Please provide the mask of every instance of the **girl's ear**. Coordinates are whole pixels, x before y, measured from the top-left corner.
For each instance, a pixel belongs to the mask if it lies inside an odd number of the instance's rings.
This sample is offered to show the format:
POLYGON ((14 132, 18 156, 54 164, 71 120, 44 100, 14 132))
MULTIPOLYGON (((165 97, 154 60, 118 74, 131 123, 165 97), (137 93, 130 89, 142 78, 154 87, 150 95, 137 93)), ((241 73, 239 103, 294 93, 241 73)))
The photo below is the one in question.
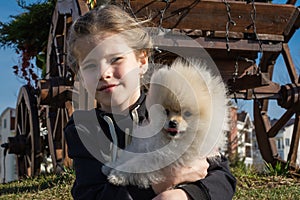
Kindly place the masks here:
POLYGON ((146 52, 142 52, 139 57, 140 67, 140 73, 141 75, 145 74, 148 69, 148 57, 146 52))

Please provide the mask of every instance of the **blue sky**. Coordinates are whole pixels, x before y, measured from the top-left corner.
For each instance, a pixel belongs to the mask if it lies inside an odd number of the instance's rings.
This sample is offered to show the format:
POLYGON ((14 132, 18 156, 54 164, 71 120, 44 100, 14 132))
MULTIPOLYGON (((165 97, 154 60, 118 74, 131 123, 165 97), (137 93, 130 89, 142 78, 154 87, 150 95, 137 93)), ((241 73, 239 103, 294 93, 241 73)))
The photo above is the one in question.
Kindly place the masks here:
MULTIPOLYGON (((26 83, 25 81, 16 77, 13 73, 11 66, 18 64, 18 57, 12 49, 7 48, 5 49, 1 48, 0 51, 0 114, 8 107, 15 107, 19 88, 26 83)), ((21 8, 17 6, 16 0, 0 0, 0 21, 5 22, 10 20, 9 15, 16 15, 22 13, 21 8)), ((298 69, 298 74, 300 74, 300 30, 298 30, 289 43, 289 45, 294 62, 298 69)), ((282 83, 282 84, 289 83, 289 80, 282 57, 279 57, 275 66, 274 73, 274 81, 282 83)), ((279 118, 284 111, 278 106, 276 101, 270 101, 269 114, 270 118, 279 118)), ((252 116, 252 101, 239 101, 238 107, 249 112, 252 116)), ((276 3, 285 3, 286 1, 281 0, 277 0, 276 3)), ((29 3, 32 2, 36 2, 39 0, 25 0, 29 3)), ((300 4, 300 0, 296 4, 298 7, 300 4)))
MULTIPOLYGON (((11 67, 12 66, 17 64, 19 59, 17 54, 15 53, 13 49, 8 48, 2 49, 1 47, 0 52, 0 108, 0 115, 7 107, 11 107, 16 108, 16 102, 19 88, 26 83, 23 79, 20 79, 15 76, 11 67)), ((0 22, 6 22, 11 21, 10 15, 17 15, 23 12, 21 8, 17 4, 17 0, 0 0, 0 22)), ((26 0, 27 3, 34 2, 38 2, 35 0, 29 0, 31 1, 26 0)))
MULTIPOLYGON (((19 88, 26 82, 21 79, 17 78, 14 74, 11 66, 18 64, 18 57, 14 51, 9 48, 4 48, 6 49, 1 48, 0 51, 0 107, 0 115, 6 107, 15 107, 19 88)), ((0 3, 0 21, 5 22, 10 21, 9 15, 16 15, 22 13, 22 9, 17 6, 17 2, 14 0, 5 1, 1 0, 0 3)))

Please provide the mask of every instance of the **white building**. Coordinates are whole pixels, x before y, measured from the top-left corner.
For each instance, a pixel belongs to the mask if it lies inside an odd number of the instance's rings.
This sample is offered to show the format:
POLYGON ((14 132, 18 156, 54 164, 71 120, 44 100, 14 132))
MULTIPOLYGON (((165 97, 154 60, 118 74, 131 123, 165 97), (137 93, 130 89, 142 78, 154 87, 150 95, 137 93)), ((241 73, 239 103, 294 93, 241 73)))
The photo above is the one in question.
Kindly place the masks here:
POLYGON ((231 123, 229 130, 227 132, 227 136, 225 140, 223 140, 223 145, 220 152, 224 153, 232 162, 238 161, 236 159, 243 161, 246 166, 249 167, 257 164, 258 162, 260 166, 264 163, 263 162, 257 145, 254 128, 254 125, 251 119, 250 114, 244 111, 238 113, 236 107, 231 107, 230 113, 231 123))
MULTIPOLYGON (((289 150, 290 152, 290 145, 293 132, 295 118, 288 121, 288 122, 278 133, 275 137, 276 141, 276 144, 278 152, 280 158, 286 161, 287 161, 289 150)), ((299 166, 300 164, 300 141, 299 143, 298 152, 297 156, 297 160, 296 162, 299 166)))
POLYGON ((246 166, 248 167, 253 165, 253 140, 254 126, 250 117, 249 113, 242 111, 242 112, 237 114, 237 132, 238 142, 238 146, 237 148, 239 157, 243 159, 246 166))
MULTIPOLYGON (((17 173, 16 162, 16 158, 15 154, 6 154, 5 161, 4 158, 4 149, 0 147, 0 183, 13 181, 18 179, 17 173)), ((15 109, 11 108, 6 108, 2 113, 0 117, 0 144, 6 143, 8 139, 8 137, 11 137, 15 135, 15 109)))

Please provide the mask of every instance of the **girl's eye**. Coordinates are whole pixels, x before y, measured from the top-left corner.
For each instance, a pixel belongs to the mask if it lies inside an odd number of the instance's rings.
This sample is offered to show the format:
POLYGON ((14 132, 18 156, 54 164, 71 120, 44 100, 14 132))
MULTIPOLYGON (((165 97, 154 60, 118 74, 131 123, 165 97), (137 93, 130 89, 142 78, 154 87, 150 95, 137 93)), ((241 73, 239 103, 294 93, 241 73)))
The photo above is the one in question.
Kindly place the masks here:
POLYGON ((165 109, 165 110, 167 117, 170 113, 169 109, 165 109))
POLYGON ((85 65, 80 68, 83 70, 83 71, 95 69, 96 67, 96 65, 94 64, 87 64, 89 65, 85 65))
POLYGON ((119 57, 115 57, 110 60, 110 63, 113 64, 114 64, 122 60, 124 58, 120 56, 119 57))
POLYGON ((183 113, 185 117, 189 117, 193 114, 189 111, 186 111, 183 113))

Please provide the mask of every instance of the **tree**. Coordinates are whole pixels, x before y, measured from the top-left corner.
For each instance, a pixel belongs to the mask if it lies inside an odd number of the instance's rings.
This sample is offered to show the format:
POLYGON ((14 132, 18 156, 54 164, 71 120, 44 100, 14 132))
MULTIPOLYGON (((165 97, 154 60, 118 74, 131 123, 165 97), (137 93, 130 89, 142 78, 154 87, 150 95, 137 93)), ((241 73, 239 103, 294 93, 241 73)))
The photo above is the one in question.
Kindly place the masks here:
POLYGON ((37 84, 38 77, 33 70, 35 66, 45 71, 45 65, 46 67, 47 44, 49 31, 52 18, 52 13, 54 9, 55 4, 56 0, 48 0, 38 1, 35 3, 27 5, 25 0, 18 0, 18 4, 25 12, 21 14, 13 16, 9 16, 12 20, 6 23, 0 22, 0 47, 2 48, 9 47, 13 48, 18 55, 20 55, 20 64, 12 66, 16 75, 26 80, 28 84, 37 84))

